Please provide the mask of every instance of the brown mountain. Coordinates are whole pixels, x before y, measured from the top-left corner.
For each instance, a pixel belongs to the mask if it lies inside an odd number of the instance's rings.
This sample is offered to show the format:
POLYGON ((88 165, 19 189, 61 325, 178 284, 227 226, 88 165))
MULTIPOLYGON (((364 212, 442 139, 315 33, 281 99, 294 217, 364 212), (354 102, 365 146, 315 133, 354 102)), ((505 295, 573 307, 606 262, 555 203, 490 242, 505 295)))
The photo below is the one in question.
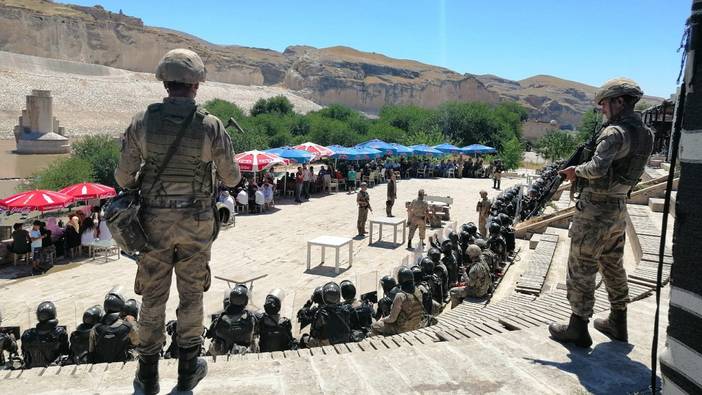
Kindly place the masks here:
POLYGON ((479 76, 457 73, 447 69, 410 60, 393 59, 380 54, 363 52, 347 47, 316 48, 305 46, 289 46, 284 52, 248 47, 215 45, 188 34, 167 29, 145 26, 141 19, 107 11, 100 6, 86 7, 54 3, 46 0, 0 0, 0 50, 43 57, 92 63, 141 72, 152 72, 160 58, 167 50, 178 47, 188 47, 199 53, 208 67, 208 78, 215 81, 246 85, 266 85, 283 87, 323 105, 341 103, 368 113, 377 113, 384 104, 411 104, 434 107, 447 100, 496 102, 507 99, 516 99, 528 107, 531 117, 548 121, 553 119, 564 125, 576 124, 583 112, 589 108, 594 87, 546 76, 539 76, 520 81, 512 81, 489 75, 479 76))

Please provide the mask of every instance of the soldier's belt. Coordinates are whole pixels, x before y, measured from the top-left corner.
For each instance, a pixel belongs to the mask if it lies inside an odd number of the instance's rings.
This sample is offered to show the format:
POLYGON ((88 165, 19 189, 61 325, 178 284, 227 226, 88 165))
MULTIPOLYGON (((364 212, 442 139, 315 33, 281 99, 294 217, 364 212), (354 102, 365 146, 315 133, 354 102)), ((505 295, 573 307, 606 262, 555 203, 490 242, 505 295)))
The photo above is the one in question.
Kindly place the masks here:
POLYGON ((171 200, 158 200, 145 200, 143 204, 145 207, 154 208, 165 208, 178 209, 195 208, 202 209, 207 208, 212 206, 211 201, 197 200, 190 199, 186 200, 177 200, 179 199, 171 200))
POLYGON ((587 192, 583 192, 580 196, 581 199, 586 199, 592 202, 597 203, 619 203, 625 200, 627 196, 609 195, 604 195, 594 194, 587 192))

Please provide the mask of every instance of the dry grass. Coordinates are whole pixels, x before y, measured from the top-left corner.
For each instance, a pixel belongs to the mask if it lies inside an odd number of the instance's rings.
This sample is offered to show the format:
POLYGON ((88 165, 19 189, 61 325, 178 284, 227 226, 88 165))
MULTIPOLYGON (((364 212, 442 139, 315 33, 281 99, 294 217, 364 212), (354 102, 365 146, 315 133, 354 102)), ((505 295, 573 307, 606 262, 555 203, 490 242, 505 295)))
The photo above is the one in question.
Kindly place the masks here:
POLYGON ((27 9, 51 16, 57 16, 76 17, 84 19, 88 17, 88 15, 80 11, 64 5, 44 0, 0 0, 0 5, 27 9))

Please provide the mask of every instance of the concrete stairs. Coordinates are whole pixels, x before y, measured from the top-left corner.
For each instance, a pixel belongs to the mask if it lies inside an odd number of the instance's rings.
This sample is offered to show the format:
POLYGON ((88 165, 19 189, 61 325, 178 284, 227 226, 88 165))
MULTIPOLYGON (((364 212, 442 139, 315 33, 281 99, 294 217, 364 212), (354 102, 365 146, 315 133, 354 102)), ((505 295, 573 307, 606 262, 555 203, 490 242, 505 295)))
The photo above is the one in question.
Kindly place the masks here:
POLYGON ((548 227, 544 234, 534 234, 530 240, 530 248, 534 238, 538 239, 533 252, 530 257, 530 260, 526 263, 527 269, 521 275, 516 285, 516 291, 520 293, 539 295, 542 290, 552 262, 559 236, 554 232, 550 232, 548 227))

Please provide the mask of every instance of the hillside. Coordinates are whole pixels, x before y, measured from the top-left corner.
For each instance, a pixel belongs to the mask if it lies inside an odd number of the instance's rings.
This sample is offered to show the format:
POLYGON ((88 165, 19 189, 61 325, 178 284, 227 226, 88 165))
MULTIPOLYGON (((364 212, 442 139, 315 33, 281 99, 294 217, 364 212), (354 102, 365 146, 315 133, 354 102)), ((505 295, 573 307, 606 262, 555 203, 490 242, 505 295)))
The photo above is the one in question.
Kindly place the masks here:
POLYGON ((188 47, 199 53, 207 64, 209 80, 239 85, 272 86, 288 89, 321 105, 340 103, 370 114, 377 113, 385 104, 414 104, 427 107, 434 107, 448 100, 495 102, 514 98, 527 107, 532 119, 544 121, 555 120, 564 126, 575 125, 584 111, 591 107, 590 100, 594 87, 546 76, 538 76, 520 81, 512 81, 489 75, 478 76, 457 73, 447 69, 410 60, 394 59, 380 54, 364 52, 341 46, 320 49, 307 46, 290 46, 282 52, 234 45, 228 46, 216 45, 191 35, 166 28, 145 26, 139 18, 107 11, 100 6, 88 7, 54 3, 46 0, 0 0, 0 50, 34 56, 96 64, 138 72, 151 73, 164 52, 175 47, 188 47))

